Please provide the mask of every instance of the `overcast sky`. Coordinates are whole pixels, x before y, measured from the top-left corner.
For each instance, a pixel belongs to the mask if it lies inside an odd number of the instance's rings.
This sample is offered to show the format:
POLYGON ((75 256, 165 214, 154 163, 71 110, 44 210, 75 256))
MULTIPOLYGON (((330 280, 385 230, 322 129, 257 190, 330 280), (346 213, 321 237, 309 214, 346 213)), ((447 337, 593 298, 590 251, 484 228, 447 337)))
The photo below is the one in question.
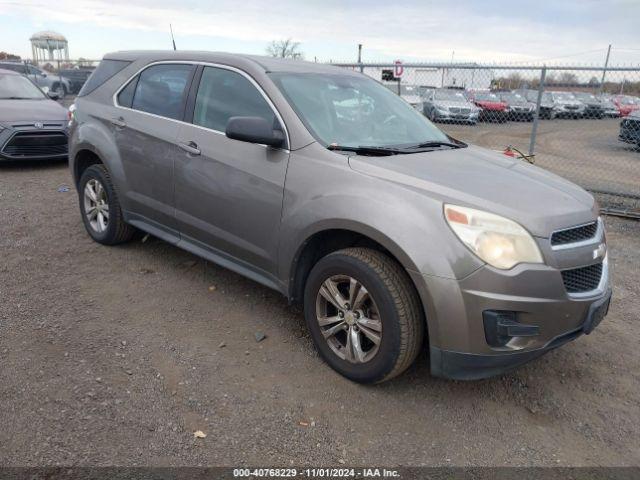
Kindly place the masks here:
POLYGON ((263 54, 269 40, 291 37, 300 43, 306 59, 353 61, 356 57, 357 43, 364 44, 363 61, 417 60, 432 61, 449 61, 455 50, 455 61, 506 62, 531 62, 536 61, 602 64, 608 43, 613 44, 612 60, 614 64, 640 64, 640 0, 479 1, 465 0, 448 1, 410 0, 214 0, 0 0, 0 49, 27 57, 31 57, 29 37, 38 30, 54 30, 68 37, 71 57, 100 58, 108 51, 131 49, 171 49, 168 24, 172 22, 178 49, 196 49, 263 54))

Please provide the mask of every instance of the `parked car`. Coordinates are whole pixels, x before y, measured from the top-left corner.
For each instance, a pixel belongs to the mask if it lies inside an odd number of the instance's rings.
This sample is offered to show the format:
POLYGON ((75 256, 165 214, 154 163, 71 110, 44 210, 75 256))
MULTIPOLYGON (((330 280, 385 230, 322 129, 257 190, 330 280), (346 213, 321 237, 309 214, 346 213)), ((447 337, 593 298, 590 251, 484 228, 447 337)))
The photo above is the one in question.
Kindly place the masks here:
POLYGON ((503 123, 507 121, 509 117, 509 113, 507 109, 507 103, 501 100, 496 93, 479 91, 469 91, 468 94, 469 98, 476 106, 480 108, 479 119, 483 121, 487 121, 503 123))
POLYGON ((60 76, 67 80, 69 84, 69 88, 68 92, 73 94, 77 94, 80 90, 89 77, 93 73, 93 69, 83 68, 77 68, 75 69, 64 69, 59 72, 60 76))
POLYGON ((404 100, 409 103, 412 107, 422 112, 423 104, 422 106, 423 100, 422 99, 420 87, 416 85, 412 85, 402 84, 399 85, 395 84, 386 84, 385 86, 393 92, 397 94, 404 100))
POLYGON ((602 94, 598 96, 601 103, 603 109, 603 113, 604 117, 612 118, 616 118, 620 116, 620 112, 615 104, 612 100, 612 95, 602 94))
POLYGON ((622 120, 620 126, 619 139, 624 142, 634 144, 640 147, 640 110, 634 110, 622 120))
POLYGON ((38 87, 25 77, 14 71, 0 69, 0 161, 40 160, 47 159, 63 159, 67 157, 68 150, 67 123, 67 111, 61 105, 47 97, 38 87))
POLYGON ((0 61, 0 69, 15 71, 27 77, 43 90, 56 92, 58 98, 64 98, 65 95, 71 91, 70 85, 68 80, 57 75, 48 73, 34 66, 14 61, 0 61))
POLYGON ((591 93, 587 92, 573 92, 573 96, 580 102, 584 105, 584 109, 583 116, 585 118, 600 119, 604 117, 604 109, 601 100, 591 93))
POLYGON ((615 95, 612 100, 618 109, 620 116, 624 117, 628 115, 632 112, 636 110, 640 109, 640 100, 636 97, 625 95, 615 95))
MULTIPOLYGON (((556 116, 555 102, 554 102, 553 98, 549 92, 543 92, 541 97, 540 112, 540 119, 554 119, 556 116)), ((538 98, 539 93, 538 90, 517 90, 516 93, 524 96, 527 100, 527 101, 531 102, 537 106, 538 98)))
POLYGON ((480 109, 466 98, 463 91, 452 89, 434 89, 426 93, 424 97, 424 115, 434 122, 445 121, 476 124, 478 120, 480 109))
POLYGON ((388 380, 408 368, 426 344, 433 375, 469 380, 494 375, 528 361, 593 330, 607 313, 611 291, 604 229, 594 197, 579 187, 529 163, 453 139, 376 81, 356 72, 308 62, 207 52, 149 52, 120 52, 107 55, 77 97, 70 138, 70 170, 79 193, 80 215, 90 237, 106 246, 128 241, 138 228, 274 289, 303 306, 305 319, 320 355, 334 369, 355 382, 370 383, 388 380), (335 102, 362 103, 362 112, 341 118, 336 114, 335 102))
POLYGON ((586 106, 575 97, 571 92, 559 91, 549 92, 554 102, 554 109, 558 118, 567 118, 578 119, 583 118, 585 114, 586 106))
POLYGON ((527 100, 524 96, 516 92, 496 92, 496 94, 502 102, 507 103, 507 115, 510 120, 521 121, 532 121, 534 117, 536 109, 536 104, 527 100))

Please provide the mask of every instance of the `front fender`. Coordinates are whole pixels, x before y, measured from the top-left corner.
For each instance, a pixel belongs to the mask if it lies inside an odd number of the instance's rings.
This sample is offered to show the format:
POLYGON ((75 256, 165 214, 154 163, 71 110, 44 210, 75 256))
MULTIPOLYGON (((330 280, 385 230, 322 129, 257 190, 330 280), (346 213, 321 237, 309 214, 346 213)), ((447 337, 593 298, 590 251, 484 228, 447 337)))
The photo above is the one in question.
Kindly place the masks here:
POLYGON ((450 278, 462 278, 484 265, 481 261, 472 255, 455 236, 444 220, 442 201, 400 184, 359 173, 348 167, 347 157, 312 146, 292 154, 286 181, 281 230, 279 273, 282 281, 289 282, 291 267, 301 246, 313 235, 323 230, 340 229, 353 231, 371 238, 389 250, 408 271, 450 278))

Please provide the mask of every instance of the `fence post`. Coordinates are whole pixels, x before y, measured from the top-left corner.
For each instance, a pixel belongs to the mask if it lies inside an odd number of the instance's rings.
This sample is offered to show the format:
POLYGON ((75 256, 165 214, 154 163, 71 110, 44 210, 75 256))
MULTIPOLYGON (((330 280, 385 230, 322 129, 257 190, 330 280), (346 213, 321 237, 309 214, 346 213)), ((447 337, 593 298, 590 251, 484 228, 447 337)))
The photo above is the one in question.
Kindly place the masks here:
POLYGON ((528 155, 533 155, 534 153, 536 139, 539 120, 540 114, 542 97, 544 89, 544 85, 546 77, 547 68, 544 66, 541 71, 537 98, 536 105, 536 112, 532 128, 529 148, 528 155))

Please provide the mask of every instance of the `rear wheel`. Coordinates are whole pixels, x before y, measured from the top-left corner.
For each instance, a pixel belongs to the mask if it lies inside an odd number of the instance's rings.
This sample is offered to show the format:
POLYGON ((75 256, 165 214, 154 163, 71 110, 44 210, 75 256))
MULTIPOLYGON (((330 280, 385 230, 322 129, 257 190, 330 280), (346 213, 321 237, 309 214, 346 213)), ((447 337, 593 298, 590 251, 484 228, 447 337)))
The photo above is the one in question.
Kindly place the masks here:
POLYGON ((104 165, 97 164, 91 166, 85 170, 80 179, 79 186, 79 205, 85 227, 92 239, 99 243, 107 245, 113 245, 130 240, 135 232, 134 228, 124 222, 121 207, 109 173, 104 165))
POLYGON ((314 266, 307 280, 304 299, 305 318, 315 345, 323 359, 335 370, 351 380, 362 383, 376 383, 390 379, 400 374, 413 363, 423 343, 424 323, 417 293, 403 268, 392 259, 378 251, 364 248, 349 248, 332 253, 323 258, 314 266))

